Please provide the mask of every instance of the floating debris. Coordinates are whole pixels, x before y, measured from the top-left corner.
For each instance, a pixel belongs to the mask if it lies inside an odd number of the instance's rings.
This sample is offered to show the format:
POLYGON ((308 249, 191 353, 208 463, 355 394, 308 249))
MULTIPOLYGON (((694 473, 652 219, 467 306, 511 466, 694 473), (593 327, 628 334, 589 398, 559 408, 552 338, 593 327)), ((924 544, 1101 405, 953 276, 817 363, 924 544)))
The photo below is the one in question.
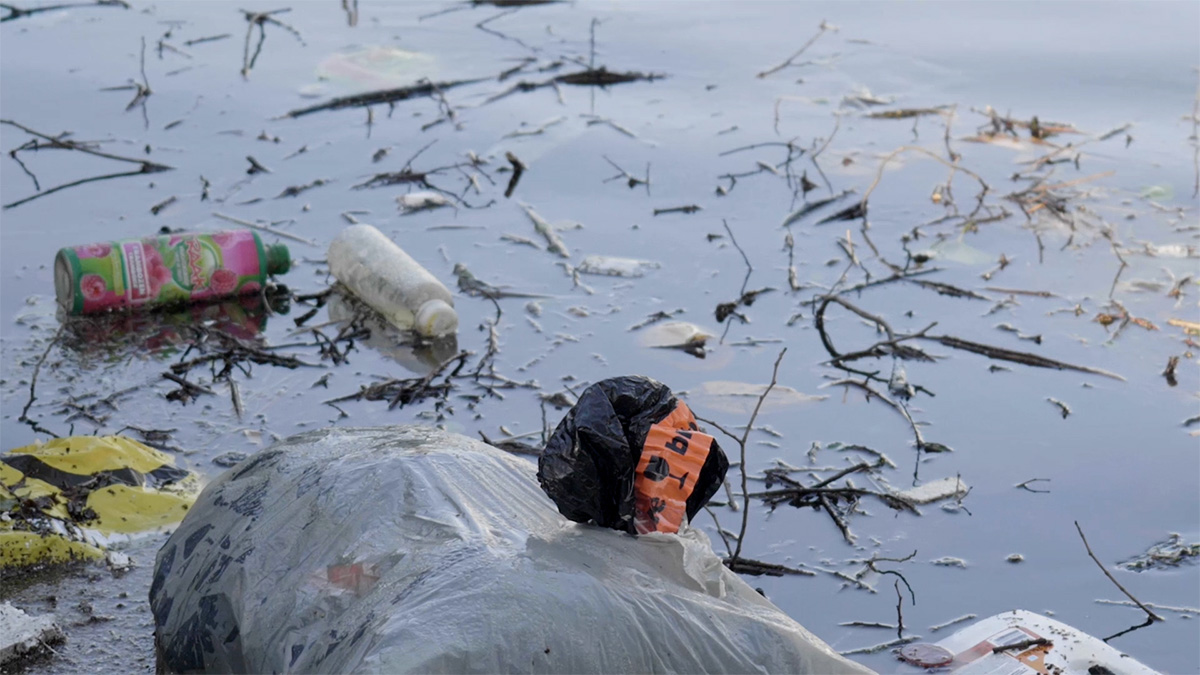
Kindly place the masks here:
POLYGON ((1056 406, 1059 410, 1063 419, 1066 419, 1072 412, 1071 408, 1064 402, 1052 397, 1047 397, 1046 400, 1056 406))
POLYGON ((675 321, 664 323, 652 324, 647 331, 642 332, 640 342, 643 346, 655 348, 681 349, 701 358, 707 341, 716 335, 688 322, 675 321))
POLYGON ((702 207, 693 204, 684 206, 664 208, 657 208, 653 210, 653 215, 655 216, 672 213, 679 213, 690 214, 702 210, 702 207))
POLYGON ((930 632, 937 632, 950 626, 977 618, 977 614, 970 613, 930 627, 930 632))
POLYGON ((964 497, 969 491, 968 486, 957 477, 948 477, 928 482, 921 486, 894 493, 899 497, 913 504, 924 505, 947 499, 964 497))
POLYGON ((1153 545, 1144 553, 1116 564, 1119 568, 1139 572, 1155 569, 1173 568, 1185 563, 1195 563, 1200 554, 1200 542, 1188 543, 1177 533, 1171 533, 1167 539, 1153 545))
POLYGON ((1015 564, 1024 562, 1025 559, 1023 555, 1019 553, 1014 553, 1007 556, 1005 560, 1010 563, 1015 564))
POLYGON ((418 191, 405 194, 396 198, 397 203, 405 214, 409 214, 443 207, 452 205, 450 201, 445 195, 432 191, 418 191))
POLYGON ((844 651, 838 653, 844 656, 859 654, 871 654, 876 653, 911 643, 921 639, 921 636, 915 635, 901 638, 871 646, 844 651))
POLYGON ((629 258, 591 255, 584 258, 576 268, 581 273, 594 275, 624 277, 630 278, 643 276, 646 269, 659 269, 662 265, 658 262, 629 258))
MULTIPOLYGON (((705 409, 713 409, 732 414, 750 414, 769 385, 732 381, 710 381, 702 383, 697 391, 690 397, 698 401, 702 400, 705 409)), ((776 384, 763 400, 761 409, 765 411, 778 410, 823 400, 829 396, 805 394, 790 387, 776 384)))
POLYGON ((967 565, 965 560, 960 558, 949 556, 945 556, 943 557, 931 560, 930 562, 935 565, 947 567, 956 567, 966 569, 967 565))
POLYGON ((547 248, 551 251, 564 258, 569 258, 570 254, 569 250, 555 228, 529 205, 522 203, 520 204, 533 224, 536 231, 544 237, 547 243, 547 248))

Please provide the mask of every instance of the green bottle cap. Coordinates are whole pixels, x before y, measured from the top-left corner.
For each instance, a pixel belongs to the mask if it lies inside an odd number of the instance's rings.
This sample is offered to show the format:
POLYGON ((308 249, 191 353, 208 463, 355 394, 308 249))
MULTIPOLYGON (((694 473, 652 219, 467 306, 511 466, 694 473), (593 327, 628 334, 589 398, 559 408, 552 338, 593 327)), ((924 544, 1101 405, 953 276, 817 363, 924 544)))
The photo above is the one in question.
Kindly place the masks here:
POLYGON ((291 265, 290 254, 286 245, 278 244, 266 246, 267 268, 267 273, 271 275, 280 275, 288 272, 291 265))

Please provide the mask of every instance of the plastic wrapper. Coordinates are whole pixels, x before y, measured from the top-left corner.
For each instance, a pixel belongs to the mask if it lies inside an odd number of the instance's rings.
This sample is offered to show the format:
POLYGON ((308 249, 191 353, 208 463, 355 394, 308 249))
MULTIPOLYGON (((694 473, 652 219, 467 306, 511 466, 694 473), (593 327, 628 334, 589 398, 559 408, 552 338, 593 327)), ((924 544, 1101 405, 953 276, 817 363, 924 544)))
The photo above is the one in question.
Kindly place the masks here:
POLYGON ((172 456, 123 436, 75 436, 17 448, 0 455, 0 535, 0 579, 50 564, 106 558, 115 566, 124 566, 124 556, 107 550, 109 544, 174 525, 182 519, 199 491, 200 477, 175 465, 172 456))
POLYGON ((150 595, 160 670, 182 672, 692 672, 869 672, 838 655, 725 568, 700 530, 632 537, 608 529, 578 525, 563 518, 539 488, 532 463, 463 436, 422 427, 320 430, 287 439, 248 458, 210 484, 159 553, 150 595))
POLYGON ((635 534, 678 531, 685 516, 690 520, 719 489, 728 467, 728 460, 713 437, 698 431, 693 413, 662 384, 640 375, 606 379, 587 388, 553 433, 539 461, 538 480, 564 516, 578 522, 589 522, 635 534))

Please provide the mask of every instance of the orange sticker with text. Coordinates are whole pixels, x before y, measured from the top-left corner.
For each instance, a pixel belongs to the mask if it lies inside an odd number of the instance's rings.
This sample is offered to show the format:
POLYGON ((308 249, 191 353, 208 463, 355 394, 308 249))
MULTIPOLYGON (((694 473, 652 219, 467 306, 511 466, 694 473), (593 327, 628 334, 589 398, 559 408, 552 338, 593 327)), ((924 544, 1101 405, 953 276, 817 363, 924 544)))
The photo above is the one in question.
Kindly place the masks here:
POLYGON ((693 492, 713 444, 713 437, 698 431, 693 414, 681 400, 669 415, 651 427, 646 437, 635 475, 635 528, 640 535, 653 532, 676 533, 686 517, 686 502, 693 492))

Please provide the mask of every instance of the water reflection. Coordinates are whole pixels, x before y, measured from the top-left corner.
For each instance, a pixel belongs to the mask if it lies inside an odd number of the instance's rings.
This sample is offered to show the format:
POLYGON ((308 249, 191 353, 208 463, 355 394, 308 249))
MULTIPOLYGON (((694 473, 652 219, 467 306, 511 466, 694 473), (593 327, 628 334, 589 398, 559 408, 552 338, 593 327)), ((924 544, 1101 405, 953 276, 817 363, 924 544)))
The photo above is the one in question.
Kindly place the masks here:
POLYGON ((262 294, 245 296, 219 303, 194 305, 172 312, 119 312, 90 316, 66 316, 60 312, 59 319, 63 327, 62 346, 81 357, 112 362, 137 354, 147 355, 164 360, 187 350, 214 333, 243 341, 259 343, 270 316, 274 314, 286 314, 290 308, 284 295, 268 299, 262 294))
POLYGON ((356 299, 335 291, 328 298, 326 305, 330 321, 350 323, 354 322, 368 329, 369 336, 361 340, 361 344, 368 346, 417 375, 426 375, 458 353, 458 343, 456 334, 437 339, 428 339, 398 328, 387 322, 356 299))

